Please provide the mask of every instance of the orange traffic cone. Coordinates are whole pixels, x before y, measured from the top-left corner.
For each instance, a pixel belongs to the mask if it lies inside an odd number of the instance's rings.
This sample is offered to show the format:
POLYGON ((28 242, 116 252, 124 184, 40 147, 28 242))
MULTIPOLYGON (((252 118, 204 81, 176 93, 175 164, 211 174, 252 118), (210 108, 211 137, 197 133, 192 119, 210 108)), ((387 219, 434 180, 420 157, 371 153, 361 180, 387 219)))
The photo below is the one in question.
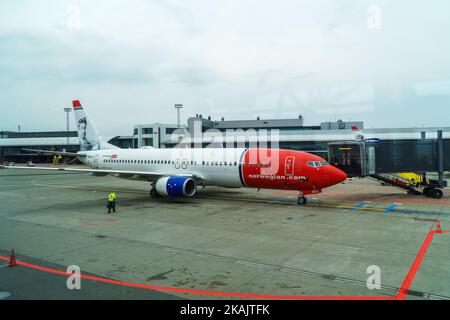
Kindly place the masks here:
POLYGON ((16 260, 15 250, 13 248, 10 256, 9 265, 9 267, 15 267, 17 265, 16 260))
POLYGON ((436 222, 436 233, 442 233, 441 224, 440 226, 440 222, 438 219, 436 222))

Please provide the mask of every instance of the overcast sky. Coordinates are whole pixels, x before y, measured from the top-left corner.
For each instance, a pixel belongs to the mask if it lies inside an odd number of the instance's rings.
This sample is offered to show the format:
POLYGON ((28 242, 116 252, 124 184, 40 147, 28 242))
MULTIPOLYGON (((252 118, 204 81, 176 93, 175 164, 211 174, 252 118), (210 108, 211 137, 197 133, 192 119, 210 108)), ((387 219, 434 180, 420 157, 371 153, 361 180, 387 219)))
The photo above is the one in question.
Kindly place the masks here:
POLYGON ((176 123, 175 103, 183 103, 182 120, 198 113, 218 119, 223 116, 227 119, 257 118, 290 118, 303 114, 307 125, 314 125, 326 120, 364 120, 366 127, 450 126, 450 2, 446 0, 308 0, 273 1, 251 0, 101 0, 38 0, 1 0, 0 8, 0 130, 16 130, 20 124, 23 131, 65 129, 64 107, 70 106, 73 99, 80 99, 103 136, 131 134, 133 125, 153 122, 176 123))

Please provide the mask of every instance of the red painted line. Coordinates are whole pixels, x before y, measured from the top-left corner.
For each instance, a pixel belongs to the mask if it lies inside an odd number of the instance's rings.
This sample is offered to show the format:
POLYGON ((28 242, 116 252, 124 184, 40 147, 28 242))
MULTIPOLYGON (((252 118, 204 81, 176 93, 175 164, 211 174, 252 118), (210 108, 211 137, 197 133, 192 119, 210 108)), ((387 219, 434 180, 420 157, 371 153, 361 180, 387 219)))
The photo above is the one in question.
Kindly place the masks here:
MULTIPOLYGON (((233 297, 249 299, 293 300, 404 300, 409 290, 428 248, 431 243, 436 230, 431 230, 424 241, 409 271, 402 284, 398 294, 395 296, 300 296, 278 295, 250 294, 243 293, 223 292, 202 290, 178 288, 139 284, 105 278, 81 274, 80 278, 88 280, 95 281, 117 285, 137 288, 150 290, 189 294, 213 296, 228 297, 233 297)), ((72 276, 72 274, 64 271, 40 266, 21 261, 17 261, 17 265, 49 273, 65 276, 72 276)), ((0 256, 0 260, 9 261, 9 257, 0 256)), ((450 230, 443 230, 442 233, 449 233, 450 230)))
POLYGON ((414 261, 399 290, 397 297, 398 300, 404 300, 419 269, 427 250, 433 239, 433 237, 437 230, 430 230, 421 247, 414 261))
MULTIPOLYGON (((395 300, 396 296, 299 296, 277 295, 250 294, 242 293, 222 292, 202 290, 175 288, 168 287, 139 284, 115 280, 93 276, 85 275, 81 274, 80 277, 83 279, 124 286, 150 290, 171 292, 201 295, 244 298, 251 299, 291 300, 395 300)), ((49 273, 70 277, 72 274, 64 271, 40 266, 19 261, 17 261, 17 265, 49 273)), ((0 256, 0 260, 8 261, 9 257, 0 256)))

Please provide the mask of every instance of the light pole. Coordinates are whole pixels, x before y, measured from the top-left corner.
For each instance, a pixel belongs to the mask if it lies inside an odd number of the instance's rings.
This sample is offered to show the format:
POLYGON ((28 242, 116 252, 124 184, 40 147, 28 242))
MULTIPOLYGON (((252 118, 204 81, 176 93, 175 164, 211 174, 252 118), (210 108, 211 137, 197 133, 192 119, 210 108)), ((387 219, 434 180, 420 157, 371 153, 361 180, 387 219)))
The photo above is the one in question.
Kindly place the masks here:
POLYGON ((174 105, 177 110, 177 127, 180 128, 180 109, 184 107, 183 106, 182 104, 176 104, 174 105))
POLYGON ((72 109, 70 108, 64 108, 64 110, 66 113, 66 135, 67 141, 66 152, 68 152, 69 146, 69 113, 70 113, 72 109))

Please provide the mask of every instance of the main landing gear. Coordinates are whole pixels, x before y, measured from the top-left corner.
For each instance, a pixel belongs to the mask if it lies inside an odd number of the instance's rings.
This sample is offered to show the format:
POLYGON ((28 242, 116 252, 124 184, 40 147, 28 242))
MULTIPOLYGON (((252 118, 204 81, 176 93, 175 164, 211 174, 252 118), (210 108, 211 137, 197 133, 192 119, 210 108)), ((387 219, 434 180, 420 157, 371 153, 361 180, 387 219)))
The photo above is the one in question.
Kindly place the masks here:
POLYGON ((302 195, 299 195, 297 201, 297 205, 306 205, 307 203, 307 199, 304 195, 300 194, 302 195))
POLYGON ((153 198, 158 198, 162 196, 157 192, 155 188, 155 184, 153 182, 151 185, 150 193, 150 197, 153 198))

